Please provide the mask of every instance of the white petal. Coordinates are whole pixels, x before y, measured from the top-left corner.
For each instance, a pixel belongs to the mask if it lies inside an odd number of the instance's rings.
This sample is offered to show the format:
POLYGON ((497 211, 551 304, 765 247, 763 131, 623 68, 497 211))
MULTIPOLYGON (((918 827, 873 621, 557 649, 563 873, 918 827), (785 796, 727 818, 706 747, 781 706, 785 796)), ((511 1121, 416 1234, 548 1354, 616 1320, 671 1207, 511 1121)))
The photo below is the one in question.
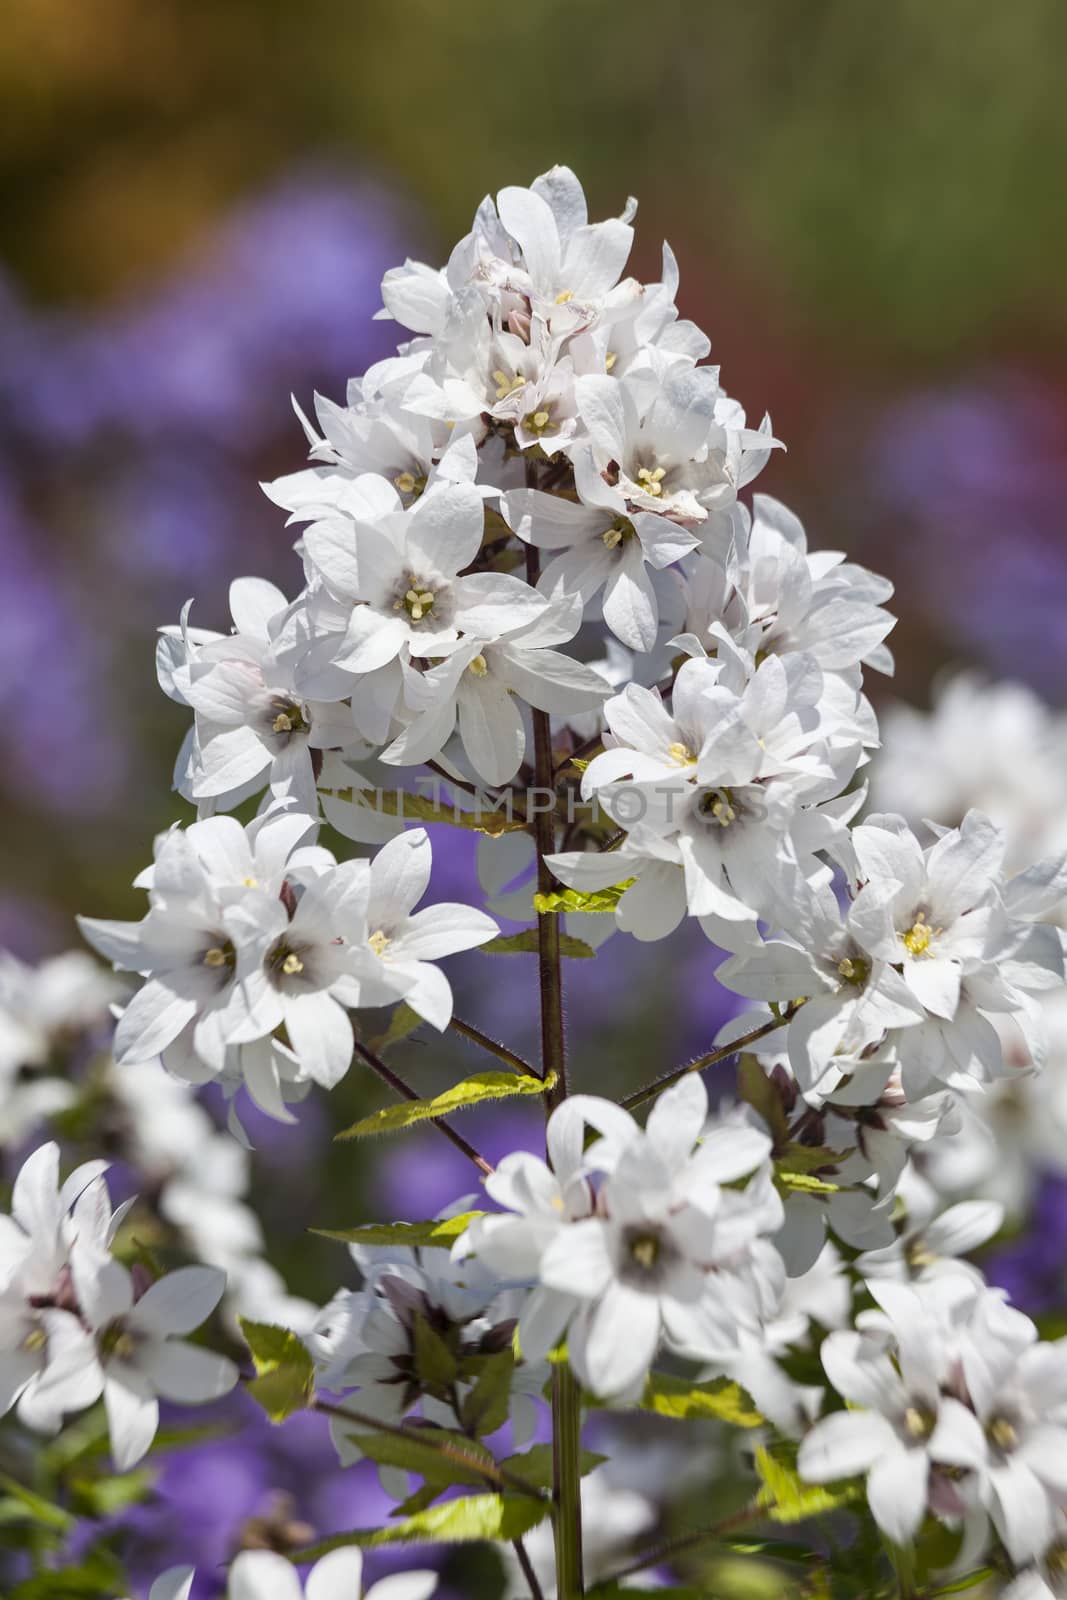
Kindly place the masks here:
POLYGON ((206 1266, 189 1266, 165 1275, 152 1284, 136 1304, 129 1318, 131 1324, 161 1337, 171 1334, 184 1334, 199 1328, 211 1315, 226 1289, 226 1274, 218 1268, 206 1266))
POLYGON ((231 1391, 240 1377, 237 1368, 228 1358, 178 1339, 147 1342, 138 1353, 138 1363, 157 1395, 169 1401, 190 1404, 201 1404, 215 1399, 231 1391))
POLYGON ((598 1219, 587 1219, 562 1229, 546 1250, 541 1266, 541 1279, 546 1286, 585 1299, 595 1299, 604 1292, 612 1279, 612 1270, 607 1247, 607 1232, 605 1224, 598 1219))
POLYGON ((227 1600, 303 1600, 303 1589, 295 1568, 283 1557, 271 1551, 254 1550, 241 1552, 231 1566, 228 1577, 227 1600))
POLYGON ((125 1472, 135 1465, 148 1451, 158 1429, 158 1403, 146 1378, 130 1365, 111 1362, 105 1377, 104 1398, 109 1428, 112 1457, 117 1471, 125 1472))
POLYGON ((922 1520, 926 1508, 929 1473, 928 1457, 922 1448, 908 1450, 899 1447, 887 1449, 872 1466, 867 1479, 867 1499, 876 1522, 894 1544, 904 1546, 912 1540, 922 1520))
POLYGON ((896 1436, 889 1422, 878 1413, 859 1411, 835 1412, 819 1421, 801 1442, 798 1457, 798 1470, 802 1478, 815 1483, 831 1482, 866 1472, 885 1450, 896 1446, 896 1436))

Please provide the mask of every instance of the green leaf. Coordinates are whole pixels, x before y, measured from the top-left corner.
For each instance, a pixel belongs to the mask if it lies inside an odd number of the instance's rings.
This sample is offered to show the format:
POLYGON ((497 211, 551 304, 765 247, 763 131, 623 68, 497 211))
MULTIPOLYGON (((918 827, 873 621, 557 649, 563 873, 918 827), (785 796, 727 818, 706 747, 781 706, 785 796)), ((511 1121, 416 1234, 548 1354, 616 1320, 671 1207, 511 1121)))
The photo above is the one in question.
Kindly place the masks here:
POLYGON ((599 891, 584 892, 569 888, 545 894, 535 893, 533 897, 534 909, 539 913, 559 913, 574 912, 605 913, 614 912, 623 894, 636 880, 631 878, 599 891))
MULTIPOLYGON (((494 954, 539 953, 540 946, 537 929, 530 928, 516 934, 500 936, 479 947, 482 954, 494 954)), ((559 945, 561 954, 572 958, 589 959, 595 957, 595 951, 584 941, 566 934, 559 934, 559 945)))
POLYGON ((759 1500, 773 1521, 786 1524, 798 1522, 841 1507, 855 1498, 858 1492, 855 1486, 834 1489, 805 1483, 799 1476, 793 1464, 763 1447, 756 1447, 755 1465, 762 1484, 759 1500))
POLYGON ((323 1237, 342 1242, 370 1247, 391 1246, 414 1247, 449 1247, 466 1229, 472 1220, 486 1214, 480 1211, 470 1211, 448 1218, 412 1223, 368 1224, 340 1230, 312 1229, 308 1231, 323 1237))
POLYGON ((423 1023, 424 1019, 406 1003, 401 1002, 394 1010, 387 1028, 383 1033, 370 1040, 369 1048, 378 1054, 393 1044, 400 1042, 408 1037, 423 1023))
POLYGON ((777 1148, 788 1143, 788 1123, 784 1107, 776 1086, 753 1054, 742 1054, 738 1067, 737 1082, 738 1097, 753 1107, 767 1124, 777 1148))
POLYGON ((458 1370, 455 1356, 446 1343, 431 1325, 426 1317, 416 1314, 414 1325, 414 1349, 416 1373, 422 1387, 439 1393, 446 1392, 456 1382, 458 1370))
POLYGON ((685 1380, 654 1373, 649 1380, 641 1406, 663 1416, 678 1419, 713 1417, 736 1426, 748 1428, 761 1426, 766 1420, 755 1408, 750 1398, 738 1384, 726 1379, 717 1379, 695 1385, 685 1380))
POLYGON ((94 1517, 107 1517, 146 1500, 152 1491, 157 1477, 155 1469, 141 1467, 122 1474, 103 1474, 97 1477, 73 1479, 69 1487, 81 1510, 94 1517))
POLYGON ((252 1354, 257 1376, 246 1388, 264 1410, 272 1422, 279 1423, 295 1412, 308 1406, 314 1390, 314 1367, 309 1353, 295 1333, 283 1328, 239 1318, 240 1327, 252 1354))
POLYGON ((311 1548, 292 1553, 291 1559, 298 1564, 313 1562, 334 1549, 349 1545, 365 1548, 422 1541, 450 1543, 478 1541, 510 1542, 530 1531, 548 1516, 550 1508, 548 1500, 540 1502, 531 1497, 490 1494, 479 1494, 452 1500, 432 1507, 380 1529, 358 1530, 331 1538, 311 1548))
POLYGON ((809 1173, 779 1169, 775 1162, 775 1173, 777 1181, 787 1189, 813 1194, 830 1195, 842 1192, 852 1187, 821 1179, 809 1173))
MULTIPOLYGON (((507 832, 524 831, 527 825, 524 819, 516 816, 509 819, 505 810, 492 809, 492 796, 486 794, 473 804, 477 808, 467 811, 450 804, 436 803, 431 796, 399 790, 389 791, 374 789, 345 788, 319 791, 338 800, 378 814, 427 823, 444 823, 496 837, 507 832)), ((327 820, 332 820, 327 809, 327 820)))
POLYGON ((496 1431, 507 1419, 515 1361, 510 1350, 488 1359, 480 1375, 463 1400, 460 1419, 464 1427, 479 1435, 487 1435, 496 1431))
POLYGON ((838 1167, 852 1154, 852 1150, 837 1151, 825 1146, 810 1146, 791 1141, 774 1159, 775 1170, 781 1174, 814 1174, 824 1169, 838 1167))
MULTIPOLYGON (((553 1483, 553 1453, 551 1444, 541 1444, 502 1460, 500 1465, 520 1478, 532 1487, 550 1489, 553 1483)), ((580 1454, 580 1473, 584 1477, 609 1458, 589 1450, 582 1450, 580 1454)))
POLYGON ((67 1533, 76 1525, 76 1518, 62 1507, 53 1503, 4 1474, 0 1474, 0 1490, 9 1502, 14 1502, 11 1511, 4 1510, 3 1521, 28 1521, 37 1526, 67 1533))
POLYGON ((992 1567, 986 1566, 944 1587, 931 1591, 931 1597, 946 1596, 964 1592, 986 1582, 995 1577, 995 1571, 992 1567))
POLYGON ((451 1484, 485 1486, 487 1473, 495 1470, 494 1456, 486 1447, 462 1434, 434 1427, 406 1427, 403 1435, 367 1430, 355 1421, 350 1436, 364 1455, 378 1464, 416 1473, 441 1488, 451 1484))
POLYGON ((399 1131, 415 1123, 440 1117, 488 1101, 519 1095, 541 1095, 556 1081, 502 1070, 491 1070, 474 1075, 431 1099, 406 1101, 386 1107, 359 1121, 334 1137, 339 1140, 399 1131))

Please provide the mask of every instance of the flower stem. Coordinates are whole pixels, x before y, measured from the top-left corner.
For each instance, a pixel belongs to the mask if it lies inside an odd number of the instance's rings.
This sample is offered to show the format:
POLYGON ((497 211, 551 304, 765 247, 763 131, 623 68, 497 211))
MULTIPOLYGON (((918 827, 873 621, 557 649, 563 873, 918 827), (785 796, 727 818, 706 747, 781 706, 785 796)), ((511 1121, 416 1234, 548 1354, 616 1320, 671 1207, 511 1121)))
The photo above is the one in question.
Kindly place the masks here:
POLYGON ((624 1098, 620 1103, 624 1109, 631 1110, 657 1095, 688 1074, 716 1064, 732 1056, 786 1024, 794 1013, 790 1010, 782 1015, 770 1018, 767 1022, 722 1047, 712 1051, 692 1062, 674 1069, 624 1098))
MULTIPOLYGON (((402 1098, 413 1101, 421 1098, 417 1091, 395 1072, 370 1049, 357 1040, 355 1044, 355 1051, 368 1066, 402 1098)), ((432 1124, 486 1176, 490 1176, 495 1169, 476 1149, 443 1118, 431 1118, 432 1124)))
MULTIPOLYGON (((552 1370, 553 1486, 557 1600, 580 1600, 584 1593, 582 1546, 580 1445, 581 1415, 579 1387, 567 1363, 555 1363, 552 1370)), ((560 917, 553 913, 538 913, 538 931, 542 1076, 553 1081, 544 1096, 546 1120, 568 1094, 563 1014, 562 973, 559 937, 560 917)), ((550 894, 557 885, 545 858, 554 851, 556 839, 555 809, 538 811, 534 819, 538 893, 550 894)), ((535 781, 538 788, 555 792, 550 720, 546 712, 533 710, 535 781)), ((539 575, 539 552, 534 546, 526 546, 527 580, 535 586, 539 575)))
POLYGON ((765 1514, 765 1508, 757 1502, 752 1502, 736 1513, 710 1528, 663 1540, 646 1550, 636 1559, 604 1581, 613 1584, 631 1577, 702 1543, 720 1540, 744 1528, 765 1514))
POLYGON ((518 1073, 528 1076, 538 1076, 536 1069, 522 1057, 508 1047, 490 1037, 474 1026, 453 1015, 449 1025, 453 1030, 475 1043, 511 1067, 518 1073))

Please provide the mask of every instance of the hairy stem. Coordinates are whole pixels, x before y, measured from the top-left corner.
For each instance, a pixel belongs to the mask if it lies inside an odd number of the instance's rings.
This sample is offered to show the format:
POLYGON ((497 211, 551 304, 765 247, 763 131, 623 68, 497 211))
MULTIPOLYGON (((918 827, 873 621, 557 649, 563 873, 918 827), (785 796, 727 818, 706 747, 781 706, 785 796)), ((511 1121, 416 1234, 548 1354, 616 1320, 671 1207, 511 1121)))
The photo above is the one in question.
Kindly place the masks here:
MULTIPOLYGON (((357 1040, 355 1044, 355 1051, 368 1066, 402 1098, 414 1101, 422 1098, 417 1091, 395 1072, 369 1048, 357 1040)), ((432 1118, 431 1123, 486 1176, 491 1175, 495 1169, 457 1130, 443 1118, 432 1118)))
MULTIPOLYGON (((582 1550, 580 1444, 581 1419, 579 1387, 567 1363, 555 1363, 552 1370, 553 1484, 557 1600, 579 1600, 584 1593, 582 1550)), ((538 913, 538 930, 542 1076, 553 1079, 544 1096, 547 1119, 568 1094, 563 1015, 562 974, 559 937, 560 917, 553 913, 538 913)), ((555 850, 556 837, 554 810, 538 812, 534 820, 538 893, 551 894, 556 883, 545 858, 555 850)), ((539 789, 556 790, 549 715, 535 709, 532 714, 534 735, 535 783, 539 789)), ((539 553, 534 546, 526 546, 526 579, 535 586, 539 575, 539 553)), ((537 476, 528 463, 527 479, 537 476)))
POLYGON ((449 1025, 455 1031, 478 1045, 523 1075, 538 1077, 536 1069, 522 1057, 503 1044, 493 1039, 474 1026, 454 1016, 449 1025))
POLYGON ((712 1051, 692 1062, 674 1069, 624 1098, 621 1103, 624 1109, 631 1110, 657 1095, 690 1073, 702 1070, 729 1058, 786 1024, 794 1013, 790 1010, 782 1015, 770 1018, 767 1022, 722 1047, 712 1051))
POLYGON ((631 1577, 702 1543, 718 1540, 742 1529, 765 1514, 765 1510, 758 1502, 753 1502, 711 1528, 663 1540, 648 1549, 638 1558, 603 1581, 607 1584, 616 1584, 621 1580, 631 1577))

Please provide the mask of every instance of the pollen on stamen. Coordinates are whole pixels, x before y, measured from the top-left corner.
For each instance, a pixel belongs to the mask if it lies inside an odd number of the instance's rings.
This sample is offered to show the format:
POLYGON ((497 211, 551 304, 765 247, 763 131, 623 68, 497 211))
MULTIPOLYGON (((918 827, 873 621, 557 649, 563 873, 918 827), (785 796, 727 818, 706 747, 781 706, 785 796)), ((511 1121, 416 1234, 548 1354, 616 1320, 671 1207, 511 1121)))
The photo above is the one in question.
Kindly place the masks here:
POLYGON ((226 951, 220 946, 213 946, 206 951, 203 957, 203 964, 210 968, 220 968, 227 965, 228 959, 226 951))
POLYGON ((567 289, 563 289, 555 298, 556 305, 563 305, 571 301, 575 298, 574 291, 567 289))
POLYGON ((384 957, 385 952, 391 942, 389 937, 383 930, 377 930, 369 935, 367 942, 370 949, 379 957, 384 957))
POLYGON ((283 960, 281 969, 284 974, 288 976, 292 976, 301 973, 304 969, 304 964, 300 957, 291 951, 283 960))
POLYGON ((695 758, 691 750, 683 742, 673 742, 668 746, 667 754, 672 763, 679 766, 685 766, 693 764, 695 758))
POLYGON ((637 473, 637 482, 644 491, 654 497, 661 497, 663 490, 663 480, 666 475, 666 471, 662 466, 654 469, 640 468, 637 473))
POLYGON ((415 485, 415 479, 412 473, 408 471, 404 471, 395 477, 393 481, 394 485, 401 494, 408 494, 414 491, 415 485))
POLYGON ((472 658, 467 667, 467 671, 477 678, 484 678, 488 672, 488 664, 484 655, 480 653, 472 658))
POLYGON ((506 398, 516 390, 523 387, 525 383, 525 379, 522 374, 516 373, 511 377, 501 369, 495 369, 491 375, 496 385, 496 400, 502 400, 506 398))

